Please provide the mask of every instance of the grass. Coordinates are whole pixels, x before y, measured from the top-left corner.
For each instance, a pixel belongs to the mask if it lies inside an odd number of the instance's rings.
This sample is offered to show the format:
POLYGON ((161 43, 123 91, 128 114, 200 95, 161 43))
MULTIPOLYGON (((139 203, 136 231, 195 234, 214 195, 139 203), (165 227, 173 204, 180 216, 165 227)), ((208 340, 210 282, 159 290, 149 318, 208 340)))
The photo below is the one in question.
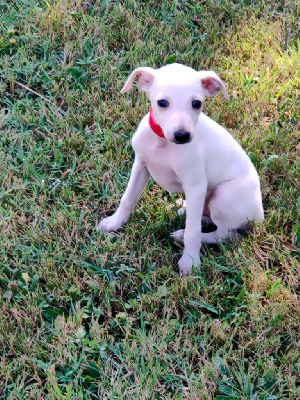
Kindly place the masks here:
POLYGON ((298 26, 299 6, 296 1, 243 0, 173 1, 46 1, 17 0, 0 2, 0 210, 2 218, 0 224, 0 399, 7 399, 251 399, 299 399, 299 306, 296 295, 299 282, 299 137, 299 55, 298 26), (168 237, 168 233, 182 225, 183 221, 174 214, 175 199, 151 181, 127 226, 119 234, 100 234, 95 229, 98 218, 114 210, 127 183, 133 159, 130 138, 141 117, 149 108, 148 100, 135 89, 128 96, 118 93, 130 71, 141 65, 158 67, 175 60, 198 69, 215 69, 226 83, 232 101, 226 103, 220 96, 206 102, 206 112, 229 129, 249 154, 261 177, 266 220, 252 235, 235 244, 203 248, 202 268, 186 279, 180 278, 176 265, 181 251, 168 237))

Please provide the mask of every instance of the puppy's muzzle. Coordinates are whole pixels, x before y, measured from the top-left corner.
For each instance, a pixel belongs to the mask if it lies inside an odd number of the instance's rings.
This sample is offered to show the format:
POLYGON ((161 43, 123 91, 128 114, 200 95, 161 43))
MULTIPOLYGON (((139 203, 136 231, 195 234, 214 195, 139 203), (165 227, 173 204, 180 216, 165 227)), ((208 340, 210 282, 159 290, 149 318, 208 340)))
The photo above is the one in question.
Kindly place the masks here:
POLYGON ((179 130, 174 133, 174 142, 178 144, 183 144, 187 143, 191 141, 191 136, 190 132, 188 132, 183 130, 179 130))

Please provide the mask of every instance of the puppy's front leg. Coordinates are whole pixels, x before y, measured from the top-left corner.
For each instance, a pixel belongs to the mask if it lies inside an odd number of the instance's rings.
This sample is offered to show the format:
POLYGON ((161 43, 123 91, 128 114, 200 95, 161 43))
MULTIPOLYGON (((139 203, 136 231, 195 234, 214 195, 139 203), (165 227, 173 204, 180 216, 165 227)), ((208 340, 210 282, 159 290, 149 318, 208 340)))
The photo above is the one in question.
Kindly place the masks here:
POLYGON ((180 269, 183 275, 189 274, 193 266, 200 266, 200 254, 199 256, 201 245, 201 219, 203 212, 204 205, 206 192, 206 185, 202 187, 197 188, 193 187, 185 191, 186 199, 186 224, 184 234, 184 249, 183 254, 178 263, 180 269))
POLYGON ((108 231, 106 232, 116 231, 121 228, 121 226, 125 224, 129 218, 136 204, 139 197, 147 183, 150 177, 150 175, 147 168, 145 167, 135 159, 132 170, 128 185, 123 196, 122 196, 119 207, 114 214, 109 217, 103 219, 99 222, 98 227, 99 230, 108 231))

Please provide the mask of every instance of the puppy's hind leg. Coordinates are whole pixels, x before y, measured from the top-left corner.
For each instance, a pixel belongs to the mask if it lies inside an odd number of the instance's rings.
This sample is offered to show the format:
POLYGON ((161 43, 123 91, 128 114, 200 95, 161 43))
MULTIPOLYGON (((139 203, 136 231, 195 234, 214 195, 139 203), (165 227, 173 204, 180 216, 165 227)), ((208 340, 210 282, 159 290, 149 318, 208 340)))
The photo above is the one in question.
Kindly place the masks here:
MULTIPOLYGON (((170 237, 176 241, 180 242, 180 243, 184 244, 184 235, 185 229, 180 229, 176 231, 175 231, 170 234, 170 237)), ((208 215, 203 215, 201 219, 203 225, 204 224, 209 225, 213 223, 211 217, 207 216, 208 215)), ((185 208, 180 208, 177 212, 179 216, 183 215, 179 212, 185 213, 185 208)), ((202 233, 202 235, 207 235, 204 233, 202 233)), ((206 241, 203 243, 207 243, 206 241)))
MULTIPOLYGON (((215 231, 207 233, 202 232, 201 236, 201 240, 202 244, 217 244, 226 240, 228 240, 233 242, 239 239, 241 235, 235 230, 228 231, 228 230, 222 232, 220 229, 215 230, 215 231)), ((184 229, 181 229, 172 233, 171 233, 170 237, 176 241, 177 241, 182 244, 184 244, 184 229)))
POLYGON ((263 219, 263 211, 259 186, 255 181, 249 179, 244 181, 240 180, 228 181, 224 182, 217 187, 209 203, 210 214, 213 222, 217 227, 216 231, 202 234, 202 242, 209 244, 217 243, 220 241, 229 240, 233 242, 240 239, 241 236, 238 231, 246 228, 251 221, 259 221, 263 219))
POLYGON ((217 228, 218 229, 212 232, 204 233, 203 232, 201 238, 202 244, 217 244, 226 240, 233 242, 238 241, 241 235, 234 229, 232 230, 224 229, 224 230, 217 228))

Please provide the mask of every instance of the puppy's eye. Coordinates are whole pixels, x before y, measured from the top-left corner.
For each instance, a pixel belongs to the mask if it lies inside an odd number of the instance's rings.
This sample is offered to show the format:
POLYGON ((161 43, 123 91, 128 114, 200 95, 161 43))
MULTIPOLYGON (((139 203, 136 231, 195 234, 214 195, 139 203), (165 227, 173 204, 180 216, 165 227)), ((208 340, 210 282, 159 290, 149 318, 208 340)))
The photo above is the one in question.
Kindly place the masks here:
POLYGON ((169 106, 169 102, 167 100, 163 99, 159 100, 158 99, 157 103, 159 106, 163 108, 167 108, 169 106))
POLYGON ((197 110, 199 110, 201 108, 202 104, 202 102, 198 100, 193 100, 192 103, 192 107, 197 110))

